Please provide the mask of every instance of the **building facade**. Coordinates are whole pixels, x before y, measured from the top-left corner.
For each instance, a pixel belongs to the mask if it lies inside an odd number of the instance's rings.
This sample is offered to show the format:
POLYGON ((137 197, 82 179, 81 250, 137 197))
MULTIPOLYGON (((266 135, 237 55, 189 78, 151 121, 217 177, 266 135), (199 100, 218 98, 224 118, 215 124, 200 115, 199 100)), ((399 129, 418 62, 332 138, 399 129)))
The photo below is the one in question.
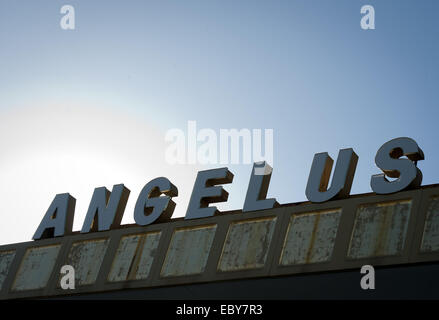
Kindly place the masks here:
POLYGON ((308 202, 285 204, 277 208, 244 213, 240 211, 224 212, 212 217, 188 220, 182 218, 146 226, 127 225, 115 230, 82 234, 77 232, 67 236, 0 246, 0 299, 40 298, 81 299, 316 299, 360 299, 439 298, 439 185, 431 185, 388 195, 364 194, 318 204, 308 202), (375 268, 375 289, 363 290, 360 285, 362 275, 360 271, 365 264, 375 268), (60 281, 64 275, 61 271, 64 265, 73 266, 75 289, 63 289, 60 281))

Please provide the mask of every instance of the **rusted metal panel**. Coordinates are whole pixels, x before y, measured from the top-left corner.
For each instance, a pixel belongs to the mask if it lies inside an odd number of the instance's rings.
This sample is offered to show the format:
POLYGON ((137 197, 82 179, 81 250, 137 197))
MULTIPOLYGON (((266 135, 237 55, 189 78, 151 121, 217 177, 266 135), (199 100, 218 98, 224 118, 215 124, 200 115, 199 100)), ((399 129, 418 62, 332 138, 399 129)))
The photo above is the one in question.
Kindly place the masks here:
POLYGON ((3 251, 5 252, 0 252, 0 291, 1 289, 4 281, 9 271, 9 268, 15 256, 15 251, 3 251))
POLYGON ((122 237, 117 250, 108 279, 111 282, 130 280, 138 280, 147 278, 151 268, 159 242, 161 234, 160 232, 154 232, 152 233, 132 235, 122 237))
POLYGON ((276 218, 264 218, 235 222, 230 225, 219 262, 218 269, 222 271, 230 271, 260 268, 264 266, 276 223, 276 218))
POLYGON ((428 205, 426 219, 424 227, 421 249, 422 252, 431 252, 439 250, 439 195, 431 198, 428 205))
POLYGON ((355 224, 353 230, 348 253, 348 256, 352 258, 358 258, 395 255, 400 253, 404 246, 412 204, 411 200, 400 201, 387 203, 380 203, 360 206, 357 210, 355 224))
POLYGON ((107 248, 109 240, 107 239, 101 239, 97 240, 93 240, 77 242, 73 244, 69 254, 67 264, 72 265, 75 270, 75 281, 78 286, 82 285, 91 284, 95 282, 107 248))
POLYGON ((60 245, 54 245, 50 246, 47 246, 31 248, 27 250, 21 264, 12 288, 15 291, 20 291, 36 289, 40 289, 45 287, 53 270, 60 249, 60 245))
POLYGON ((177 229, 173 234, 161 272, 162 277, 178 276, 195 274, 199 274, 203 272, 205 268, 217 227, 217 225, 210 225, 208 226, 203 226, 177 229))
POLYGON ((291 217, 286 237, 284 243, 280 260, 280 265, 289 265, 322 262, 330 260, 333 250, 341 214, 341 209, 328 211, 300 214, 291 217))

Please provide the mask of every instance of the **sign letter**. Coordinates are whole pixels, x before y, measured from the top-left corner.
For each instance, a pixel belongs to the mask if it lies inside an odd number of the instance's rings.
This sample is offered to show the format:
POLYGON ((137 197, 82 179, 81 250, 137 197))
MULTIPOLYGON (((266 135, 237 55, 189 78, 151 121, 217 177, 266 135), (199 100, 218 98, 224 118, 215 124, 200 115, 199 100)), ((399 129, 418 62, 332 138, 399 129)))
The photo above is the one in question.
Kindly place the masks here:
POLYGON ((172 215, 176 205, 171 199, 175 196, 178 196, 178 188, 170 182, 166 177, 160 177, 151 181, 145 185, 140 194, 136 203, 134 213, 134 218, 136 223, 141 226, 148 225, 156 221, 166 221, 170 219, 172 215), (160 196, 161 194, 165 194, 165 196, 160 196))
POLYGON ((264 161, 254 163, 246 196, 245 201, 243 208, 243 212, 260 210, 273 208, 278 205, 276 199, 266 199, 266 197, 272 172, 272 168, 264 161))
POLYGON ((81 233, 86 233, 92 231, 102 231, 112 229, 117 227, 120 225, 122 218, 130 192, 122 183, 118 185, 114 185, 111 194, 105 187, 95 188, 81 231, 81 233))
POLYGON ((67 193, 56 195, 35 233, 33 237, 33 240, 63 236, 71 233, 72 229, 73 221, 76 199, 71 196, 67 193))
POLYGON ((422 179, 422 173, 416 166, 418 160, 423 160, 424 156, 423 152, 414 140, 406 137, 394 139, 385 143, 378 151, 375 158, 375 164, 385 173, 373 175, 370 182, 372 190, 378 194, 385 194, 394 193, 409 188, 415 188, 421 185, 422 179), (397 179, 393 181, 389 181, 386 176, 397 179), (398 159, 403 156, 407 156, 407 159, 398 159))
POLYGON ((198 172, 197 176, 186 214, 185 219, 193 219, 213 216, 218 211, 216 206, 209 207, 209 203, 220 202, 225 202, 228 198, 228 192, 224 190, 221 186, 217 186, 215 185, 231 183, 233 180, 233 175, 226 167, 222 168, 207 170, 198 172))
POLYGON ((315 154, 312 165, 305 193, 309 201, 318 203, 327 201, 334 198, 344 198, 349 196, 358 160, 357 154, 351 148, 340 150, 332 180, 331 187, 327 189, 333 164, 333 160, 326 152, 315 154))

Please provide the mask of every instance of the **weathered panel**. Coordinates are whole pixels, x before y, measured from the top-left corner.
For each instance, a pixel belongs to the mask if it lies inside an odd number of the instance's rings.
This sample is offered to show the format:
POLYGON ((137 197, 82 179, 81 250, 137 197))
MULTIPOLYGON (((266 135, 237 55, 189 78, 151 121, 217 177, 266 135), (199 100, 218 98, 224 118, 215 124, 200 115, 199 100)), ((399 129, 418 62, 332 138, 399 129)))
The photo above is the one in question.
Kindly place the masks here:
POLYGON ((40 289, 45 287, 53 270, 60 249, 60 245, 51 245, 53 246, 36 247, 27 249, 14 282, 12 290, 17 291, 40 289))
POLYGON ((3 251, 5 252, 0 252, 0 291, 2 288, 2 286, 5 279, 9 271, 10 266, 15 256, 15 251, 3 251))
POLYGON ((152 233, 132 235, 122 237, 112 265, 112 267, 108 277, 108 280, 112 282, 130 280, 138 280, 147 278, 149 274, 151 267, 155 257, 156 250, 158 246, 161 234, 160 232, 156 232, 152 233))
POLYGON ((263 219, 248 220, 244 221, 234 222, 230 225, 219 262, 218 269, 222 271, 233 271, 238 270, 260 268, 264 266, 276 223, 276 218, 261 218, 263 219))
POLYGON ((73 244, 69 254, 67 264, 72 265, 75 270, 75 282, 77 286, 91 284, 95 282, 107 248, 109 240, 107 239, 100 239, 98 240, 93 240, 77 242, 73 244))
POLYGON ((194 274, 199 274, 203 272, 205 268, 217 227, 216 225, 205 226, 188 228, 181 228, 176 230, 173 234, 161 272, 162 277, 189 275, 194 274))
POLYGON ((296 215, 292 215, 283 247, 280 262, 281 265, 288 265, 312 263, 322 262, 330 260, 333 250, 341 214, 341 209, 322 212, 307 213, 296 215))
POLYGON ((437 196, 430 199, 427 211, 426 221, 425 222, 422 242, 421 247, 421 252, 430 252, 439 250, 439 197, 437 196))
POLYGON ((388 203, 382 203, 360 206, 357 210, 355 223, 351 238, 348 256, 354 258, 397 255, 401 252, 404 246, 411 208, 411 200, 405 200, 388 203))

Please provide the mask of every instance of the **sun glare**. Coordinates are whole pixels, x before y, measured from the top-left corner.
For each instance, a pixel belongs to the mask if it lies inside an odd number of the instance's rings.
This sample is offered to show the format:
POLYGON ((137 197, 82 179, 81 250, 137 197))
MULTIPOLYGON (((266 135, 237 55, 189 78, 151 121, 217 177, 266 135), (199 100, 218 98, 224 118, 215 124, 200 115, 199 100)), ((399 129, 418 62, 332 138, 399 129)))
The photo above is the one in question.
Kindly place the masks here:
POLYGON ((0 160, 0 195, 2 200, 0 206, 4 219, 0 227, 0 243, 4 244, 16 242, 29 241, 50 204, 56 194, 69 192, 77 200, 73 230, 79 230, 82 225, 94 188, 104 186, 111 191, 113 185, 123 183, 131 192, 122 223, 133 223, 133 209, 140 191, 147 182, 156 177, 166 176, 179 188, 179 196, 174 199, 177 204, 173 217, 184 216, 197 171, 201 168, 194 166, 188 166, 183 170, 177 166, 168 165, 164 160, 166 144, 163 129, 155 127, 134 116, 110 109, 95 107, 50 105, 50 107, 36 107, 4 112, 0 118, 0 146, 2 153, 0 160))

